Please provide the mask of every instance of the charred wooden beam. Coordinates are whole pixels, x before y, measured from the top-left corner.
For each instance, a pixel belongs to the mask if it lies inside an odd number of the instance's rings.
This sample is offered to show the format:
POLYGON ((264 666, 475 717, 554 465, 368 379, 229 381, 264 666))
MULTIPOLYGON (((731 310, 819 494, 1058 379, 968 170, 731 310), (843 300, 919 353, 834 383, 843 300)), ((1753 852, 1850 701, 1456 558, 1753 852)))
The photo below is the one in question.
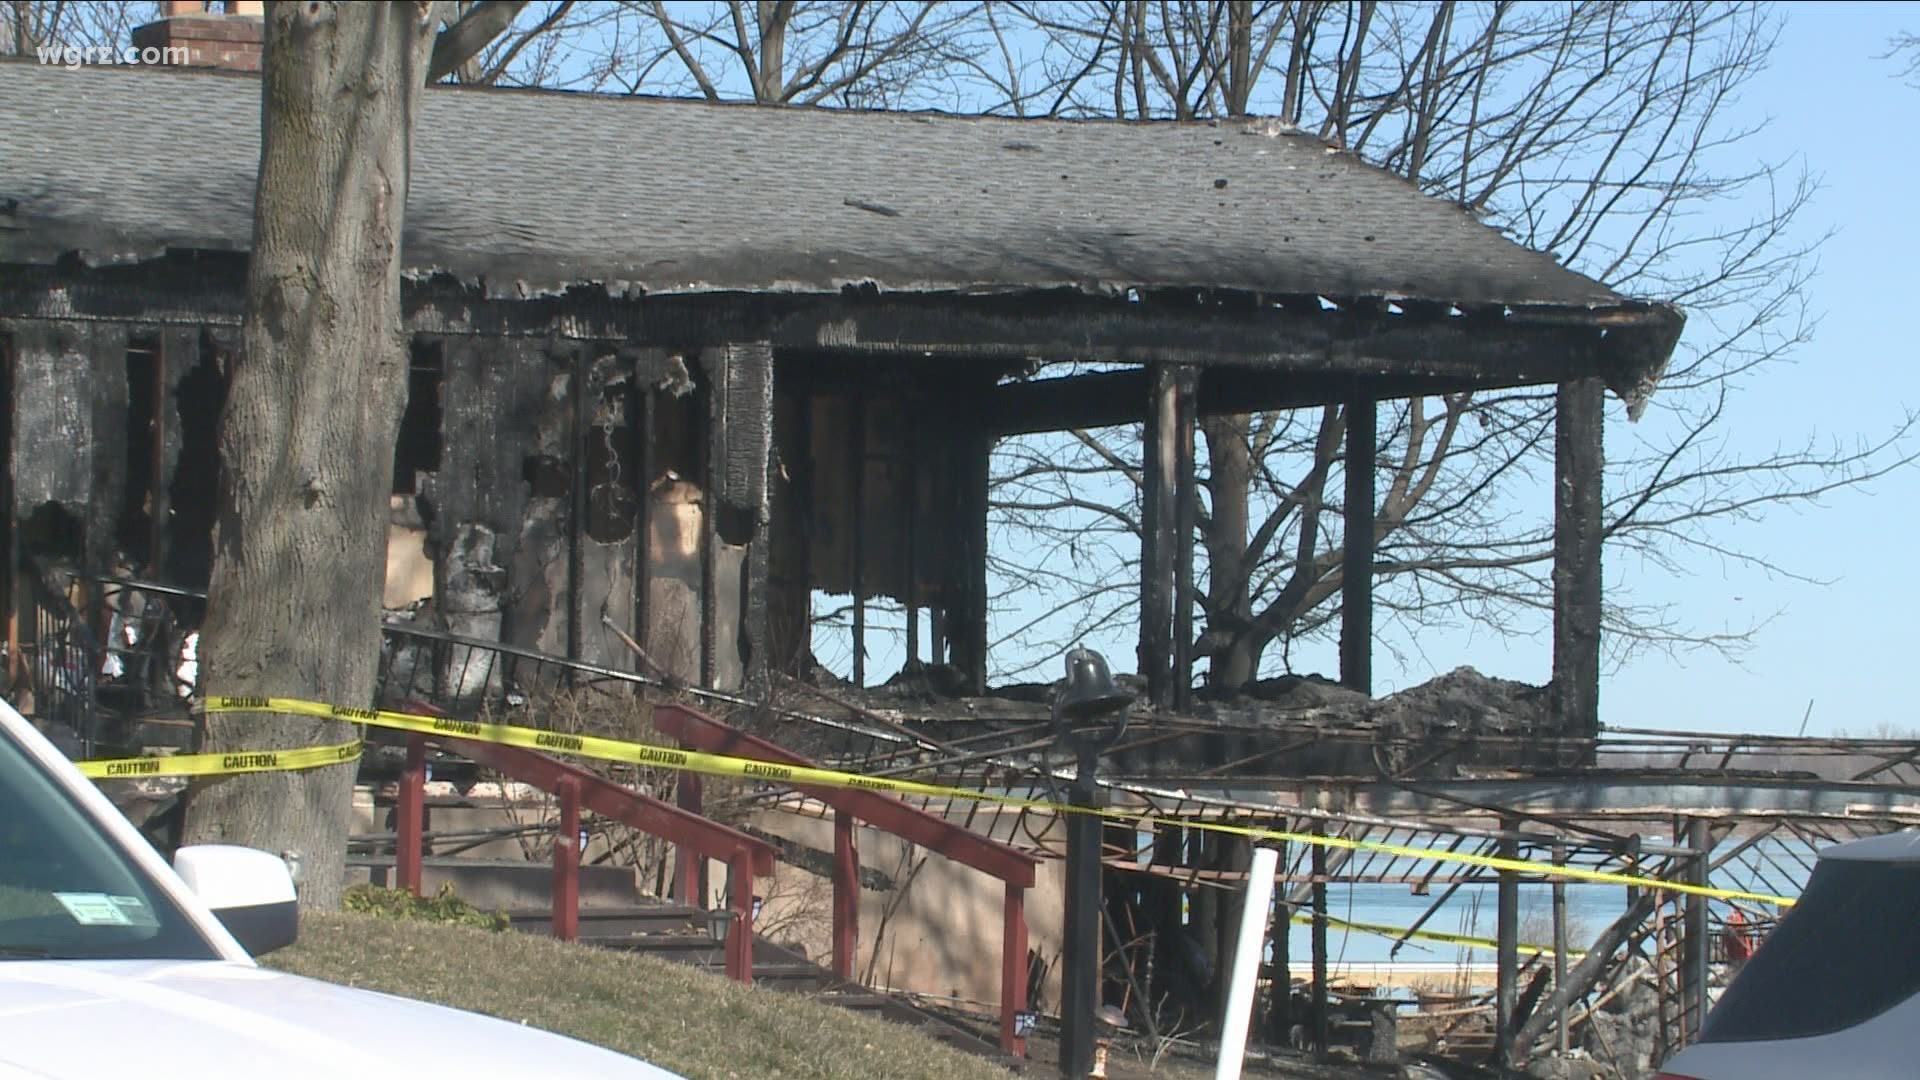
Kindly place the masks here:
POLYGON ((768 466, 772 453, 774 368, 772 348, 762 340, 703 350, 699 356, 709 390, 704 474, 707 506, 703 515, 702 656, 702 680, 711 687, 721 677, 723 653, 744 663, 743 678, 764 677, 767 652, 768 521, 768 466), (732 612, 724 601, 729 586, 722 581, 720 547, 744 548, 745 560, 732 612))
POLYGON ((1603 473, 1604 389, 1599 379, 1590 378, 1560 384, 1556 405, 1553 688, 1563 734, 1597 736, 1599 729, 1598 693, 1602 615, 1603 473))
POLYGON ((1372 399, 1355 399, 1346 404, 1346 441, 1344 531, 1340 652, 1340 681, 1344 686, 1370 694, 1376 513, 1377 405, 1372 399))
MULTIPOLYGON (((1464 378, 1479 386, 1511 386, 1600 375, 1615 391, 1638 398, 1677 337, 1683 318, 1669 307, 1628 302, 1606 310, 1544 306, 1480 306, 1351 304, 1336 310, 1236 294, 1234 303, 1128 303, 1124 298, 1061 290, 992 296, 815 294, 617 295, 591 284, 523 297, 495 295, 454 279, 405 281, 402 297, 410 330, 421 332, 607 340, 697 349, 739 340, 769 340, 775 347, 893 355, 916 353, 949 358, 1021 357, 1145 364, 1159 362, 1306 372, 1338 370, 1365 377, 1404 375, 1464 378)), ((128 267, 11 267, 0 287, 0 315, 57 319, 103 319, 160 324, 239 324, 244 312, 244 256, 195 252, 188 256, 128 267)))
POLYGON ((654 527, 654 500, 650 490, 658 471, 656 456, 658 432, 655 380, 641 377, 636 373, 633 401, 638 412, 638 422, 633 427, 634 457, 639 463, 640 473, 635 482, 637 490, 637 520, 635 532, 638 542, 633 581, 633 622, 631 632, 637 640, 647 641, 652 616, 651 603, 653 566, 650 551, 654 527))
POLYGON ((591 422, 591 375, 593 359, 584 347, 573 350, 569 386, 571 409, 571 449, 569 467, 571 504, 568 516, 567 539, 568 568, 566 625, 567 659, 583 659, 586 523, 590 482, 587 472, 589 430, 591 422))
POLYGON ((852 397, 851 424, 848 441, 852 527, 850 531, 852 599, 852 682, 857 687, 865 687, 866 629, 865 549, 867 486, 867 469, 868 399, 865 384, 855 386, 852 397))
MULTIPOLYGON (((1363 399, 1381 400, 1458 392, 1474 388, 1473 379, 1411 375, 1362 375, 1346 372, 1299 373, 1217 368, 1201 371, 1195 406, 1200 417, 1283 410, 1363 399)), ((1013 383, 1000 387, 995 393, 994 420, 998 434, 1007 435, 1106 427, 1140 420, 1139 402, 1149 394, 1147 367, 1013 383)))
MULTIPOLYGON (((951 560, 946 610, 948 644, 952 664, 961 672, 968 694, 984 695, 988 668, 987 646, 988 612, 987 605, 988 499, 989 469, 994 437, 983 423, 962 420, 955 428, 951 445, 952 513, 955 558, 951 560)), ((981 417, 981 407, 968 409, 956 406, 956 414, 966 417, 981 417)), ((977 406, 985 406, 985 390, 976 395, 977 406)))
POLYGON ((1180 711, 1192 706, 1194 675, 1195 540, 1199 508, 1198 479, 1195 459, 1197 419, 1197 369, 1187 368, 1183 372, 1187 380, 1177 398, 1174 475, 1175 483, 1175 523, 1173 644, 1173 707, 1180 711))
POLYGON ((1147 679, 1149 699, 1159 708, 1174 705, 1173 627, 1178 577, 1176 569, 1182 547, 1179 536, 1185 489, 1191 486, 1192 428, 1181 423, 1193 413, 1191 401, 1196 383, 1196 371, 1184 365, 1156 364, 1151 367, 1143 450, 1143 497, 1141 559, 1141 625, 1138 649, 1139 672, 1147 679), (1182 481, 1183 466, 1188 479, 1182 481))

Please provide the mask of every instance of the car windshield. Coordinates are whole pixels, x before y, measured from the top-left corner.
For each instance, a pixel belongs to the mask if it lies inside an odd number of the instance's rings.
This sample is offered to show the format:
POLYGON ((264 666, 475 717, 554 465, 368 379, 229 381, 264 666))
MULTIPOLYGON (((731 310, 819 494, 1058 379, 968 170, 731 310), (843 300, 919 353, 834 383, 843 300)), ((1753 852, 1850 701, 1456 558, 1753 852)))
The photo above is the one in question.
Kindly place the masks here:
POLYGON ((124 959, 147 958, 218 959, 218 954, 174 903, 5 729, 0 727, 0 962, 37 959, 124 959))

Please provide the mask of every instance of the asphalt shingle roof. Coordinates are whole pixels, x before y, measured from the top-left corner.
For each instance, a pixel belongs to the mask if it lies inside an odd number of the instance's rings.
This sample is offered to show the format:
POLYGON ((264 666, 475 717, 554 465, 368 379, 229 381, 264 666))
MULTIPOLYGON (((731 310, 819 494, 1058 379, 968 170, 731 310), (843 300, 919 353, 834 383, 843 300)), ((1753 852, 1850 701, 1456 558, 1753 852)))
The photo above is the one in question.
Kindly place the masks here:
MULTIPOLYGON (((1269 293, 1605 308, 1623 297, 1355 158, 1270 122, 1174 125, 801 110, 558 93, 433 89, 422 107, 404 253, 410 271, 445 270, 499 289, 593 282, 656 293, 716 290, 821 292, 869 282, 887 291, 999 291, 1067 286, 1098 292, 1136 287, 1221 287, 1269 293)), ((249 244, 260 110, 258 81, 216 73, 0 64, 0 261, 46 261, 73 249, 99 260, 145 257, 169 247, 240 251, 249 244)))

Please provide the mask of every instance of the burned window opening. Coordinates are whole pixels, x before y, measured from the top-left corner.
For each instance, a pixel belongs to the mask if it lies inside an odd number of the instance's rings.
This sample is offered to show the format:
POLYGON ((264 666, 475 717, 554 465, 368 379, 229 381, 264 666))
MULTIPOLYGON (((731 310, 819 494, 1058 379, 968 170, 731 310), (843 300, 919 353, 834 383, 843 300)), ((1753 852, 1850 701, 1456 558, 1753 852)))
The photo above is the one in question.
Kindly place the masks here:
POLYGON ((410 348, 407 403, 401 419, 395 445, 392 490, 395 495, 415 494, 421 490, 420 474, 439 472, 443 454, 442 430, 445 363, 443 348, 439 342, 415 341, 410 348))
POLYGON ((218 435, 228 382, 214 351, 202 343, 191 369, 179 374, 173 386, 173 402, 180 433, 179 457, 168 490, 169 519, 165 525, 168 537, 164 578, 171 583, 191 588, 204 588, 210 579, 212 556, 212 534, 217 502, 217 482, 220 466, 218 435))

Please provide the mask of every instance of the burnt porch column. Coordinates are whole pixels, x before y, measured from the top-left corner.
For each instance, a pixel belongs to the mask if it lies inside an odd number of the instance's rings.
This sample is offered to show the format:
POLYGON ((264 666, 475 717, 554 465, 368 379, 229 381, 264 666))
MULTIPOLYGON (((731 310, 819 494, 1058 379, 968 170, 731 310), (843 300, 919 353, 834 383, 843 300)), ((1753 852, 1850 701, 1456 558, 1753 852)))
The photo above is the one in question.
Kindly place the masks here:
POLYGON ((702 349, 700 363, 708 390, 703 484, 707 510, 702 516, 701 678, 710 688, 739 680, 757 686, 766 678, 768 662, 769 503, 767 478, 772 446, 774 370, 772 346, 756 340, 702 349), (734 579, 725 551, 744 548, 744 562, 734 579))
POLYGON ((1346 687, 1370 694, 1373 609, 1373 570, 1375 558, 1377 422, 1377 403, 1371 399, 1355 399, 1346 403, 1346 443, 1343 564, 1341 584, 1340 681, 1346 687))
POLYGON ((1196 371, 1191 365, 1156 362, 1150 366, 1149 394, 1143 438, 1141 580, 1141 626, 1138 649, 1140 674, 1146 679, 1151 703, 1164 709, 1187 697, 1180 685, 1191 686, 1190 604, 1192 595, 1190 527, 1183 543, 1180 526, 1189 521, 1189 504, 1195 496, 1193 459, 1196 371), (1190 639, 1176 650, 1174 632, 1177 602, 1184 597, 1190 614, 1183 620, 1190 639))
POLYGON ((1598 734, 1598 688, 1602 613, 1603 467, 1603 384, 1598 377, 1560 383, 1557 393, 1555 446, 1554 633, 1553 676, 1554 698, 1563 735, 1590 736, 1598 734))
POLYGON ((951 472, 953 486, 950 507, 955 556, 948 570, 946 620, 951 663, 961 674, 968 694, 984 694, 987 674, 988 600, 987 562, 990 459, 995 438, 985 417, 990 416, 991 386, 979 389, 974 406, 960 414, 969 418, 953 429, 951 472))

